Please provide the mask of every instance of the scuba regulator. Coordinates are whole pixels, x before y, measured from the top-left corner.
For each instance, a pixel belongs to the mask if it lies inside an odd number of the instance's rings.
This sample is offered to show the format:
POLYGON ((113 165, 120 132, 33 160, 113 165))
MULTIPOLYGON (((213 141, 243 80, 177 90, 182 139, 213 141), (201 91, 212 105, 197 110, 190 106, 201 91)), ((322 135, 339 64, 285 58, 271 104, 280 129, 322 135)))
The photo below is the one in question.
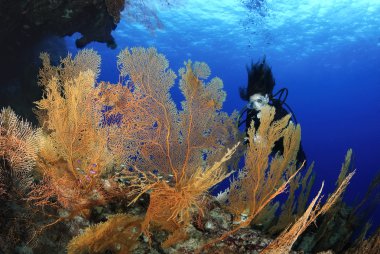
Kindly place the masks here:
POLYGON ((271 105, 272 107, 275 103, 278 106, 285 107, 291 114, 293 120, 296 125, 298 123, 296 117, 294 113, 290 107, 286 102, 286 101, 288 94, 288 90, 287 88, 283 88, 276 92, 273 96, 273 94, 268 95, 268 94, 263 95, 259 93, 253 95, 249 98, 249 102, 239 111, 238 121, 237 122, 237 126, 238 128, 247 121, 247 119, 243 119, 244 113, 246 115, 249 110, 255 110, 259 112, 263 106, 267 105, 271 105))

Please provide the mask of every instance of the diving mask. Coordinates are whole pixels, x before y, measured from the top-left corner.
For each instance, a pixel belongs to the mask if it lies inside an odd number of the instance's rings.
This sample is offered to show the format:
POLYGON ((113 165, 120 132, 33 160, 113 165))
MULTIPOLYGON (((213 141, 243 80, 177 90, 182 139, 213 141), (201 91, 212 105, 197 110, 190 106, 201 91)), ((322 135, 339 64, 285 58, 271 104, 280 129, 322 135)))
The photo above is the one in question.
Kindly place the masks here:
POLYGON ((265 94, 265 96, 261 94, 258 93, 251 96, 250 95, 249 101, 247 105, 247 108, 252 109, 254 109, 258 111, 261 111, 262 107, 263 107, 269 103, 269 98, 268 94, 265 94))

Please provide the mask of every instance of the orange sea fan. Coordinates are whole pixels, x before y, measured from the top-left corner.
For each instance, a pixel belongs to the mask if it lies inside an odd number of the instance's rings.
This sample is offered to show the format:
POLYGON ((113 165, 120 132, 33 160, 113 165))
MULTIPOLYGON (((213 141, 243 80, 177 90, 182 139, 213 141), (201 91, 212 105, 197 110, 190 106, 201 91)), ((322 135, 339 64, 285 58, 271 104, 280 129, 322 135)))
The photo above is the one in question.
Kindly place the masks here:
MULTIPOLYGON (((150 203, 144 223, 143 230, 149 236, 149 224, 154 225, 172 232, 187 226, 194 211, 202 212, 202 200, 209 189, 229 175, 225 162, 232 156, 233 152, 229 152, 223 157, 226 147, 231 147, 237 142, 238 136, 234 118, 221 111, 222 106, 226 95, 222 88, 222 81, 218 78, 213 78, 207 84, 205 81, 211 73, 208 64, 189 61, 185 63, 185 67, 180 69, 179 74, 181 78, 179 86, 185 98, 179 110, 171 97, 170 90, 173 86, 176 75, 168 67, 168 62, 165 57, 154 49, 133 48, 124 50, 118 55, 118 64, 122 78, 126 79, 126 87, 130 87, 136 101, 133 105, 138 105, 139 115, 127 116, 128 122, 123 122, 121 128, 129 123, 141 123, 136 124, 138 131, 134 132, 127 131, 125 135, 126 159, 127 167, 135 168, 136 178, 130 177, 131 186, 140 190, 140 194, 150 190, 150 203)), ((122 101, 116 105, 112 113, 123 112, 124 107, 122 101)), ((230 151, 236 151, 235 147, 230 151)))
MULTIPOLYGON (((102 106, 97 100, 99 90, 95 89, 95 79, 99 72, 100 57, 93 50, 83 50, 73 59, 69 56, 61 60, 61 65, 51 67, 48 55, 42 55, 43 66, 40 72, 40 84, 45 92, 43 98, 36 102, 37 107, 36 112, 45 133, 40 142, 44 144, 39 154, 38 165, 39 172, 46 177, 44 184, 49 185, 48 189, 53 190, 51 194, 57 198, 59 204, 65 208, 75 212, 92 207, 95 204, 104 203, 105 197, 102 178, 107 169, 113 164, 113 155, 108 146, 108 139, 115 129, 110 126, 101 126, 102 106)), ((32 197, 40 201, 42 197, 32 197)), ((37 191, 33 193, 41 193, 37 191)))
POLYGON ((241 228, 249 226, 253 219, 274 199, 286 190, 290 182, 302 167, 297 169, 295 161, 299 146, 300 138, 300 127, 289 122, 290 115, 274 122, 275 108, 268 106, 264 106, 261 111, 260 125, 258 129, 255 129, 253 121, 248 132, 248 145, 246 153, 245 168, 240 171, 238 177, 231 182, 231 186, 228 192, 228 202, 227 209, 231 211, 234 215, 234 228, 206 244, 203 248, 208 248, 232 234, 236 233, 241 228), (283 154, 276 153, 271 159, 272 149, 276 141, 282 138, 284 149, 283 154))
MULTIPOLYGON (((196 211, 202 214, 202 208, 208 189, 229 176, 226 163, 235 151, 238 137, 235 121, 235 115, 231 116, 221 110, 226 95, 222 88, 222 82, 218 77, 205 82, 211 72, 206 64, 188 61, 179 72, 181 78, 179 86, 185 98, 179 110, 171 97, 170 90, 173 86, 176 75, 168 67, 168 60, 154 49, 133 48, 123 50, 118 57, 118 67, 120 71, 119 84, 101 82, 95 87, 95 77, 98 72, 98 56, 91 50, 72 59, 69 55, 59 67, 52 67, 47 56, 43 56, 44 64, 40 74, 40 82, 44 89, 44 98, 37 102, 37 112, 45 133, 42 141, 44 145, 39 157, 38 166, 47 181, 44 185, 56 199, 59 205, 68 210, 74 215, 97 204, 103 204, 108 199, 105 181, 119 180, 121 188, 128 188, 127 196, 136 195, 135 200, 143 193, 150 191, 150 204, 141 230, 148 235, 150 224, 165 229, 172 233, 171 243, 184 238, 182 230, 189 225, 192 214, 196 211), (107 174, 119 168, 120 172, 109 178, 107 174), (226 152, 226 147, 234 147, 226 152), (162 210, 165 205, 169 205, 166 210, 162 210)), ((44 199, 36 198, 37 203, 44 204, 44 199)))
POLYGON ((234 119, 220 110, 225 98, 225 93, 222 89, 222 83, 220 79, 214 78, 208 83, 203 82, 209 72, 208 66, 204 64, 194 64, 197 71, 193 72, 193 64, 189 61, 180 71, 180 88, 185 98, 181 105, 183 110, 178 110, 171 97, 170 90, 173 86, 176 75, 168 67, 168 62, 163 55, 157 53, 155 49, 132 48, 131 50, 127 49, 121 52, 118 57, 118 65, 121 72, 121 76, 127 78, 126 84, 133 86, 135 97, 139 106, 145 111, 143 116, 135 116, 145 119, 144 125, 148 128, 134 134, 134 139, 130 139, 127 144, 132 159, 128 162, 140 169, 149 170, 156 170, 165 175, 172 175, 177 183, 182 178, 189 177, 198 166, 205 165, 205 161, 214 162, 221 158, 225 147, 230 146, 237 142, 236 137, 237 130, 234 124, 234 119))
POLYGON ((151 185, 145 186, 145 191, 151 190, 149 206, 143 224, 142 229, 146 236, 150 236, 149 228, 151 224, 175 234, 170 236, 164 244, 167 248, 170 244, 175 244, 174 238, 180 235, 180 239, 185 238, 185 228, 189 224, 193 214, 196 212, 202 216, 204 215, 203 207, 205 203, 206 194, 209 189, 228 177, 232 173, 227 173, 222 166, 225 162, 229 160, 237 149, 239 143, 230 150, 230 148, 222 159, 214 164, 212 167, 206 169, 198 168, 191 177, 181 181, 181 185, 172 187, 164 181, 159 180, 151 185))

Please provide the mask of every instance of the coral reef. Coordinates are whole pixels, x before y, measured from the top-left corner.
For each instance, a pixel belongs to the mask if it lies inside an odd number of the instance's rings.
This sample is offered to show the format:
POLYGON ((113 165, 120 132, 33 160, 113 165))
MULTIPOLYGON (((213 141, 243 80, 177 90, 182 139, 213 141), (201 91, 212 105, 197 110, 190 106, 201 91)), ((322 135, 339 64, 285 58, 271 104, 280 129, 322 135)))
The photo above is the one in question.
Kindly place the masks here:
MULTIPOLYGON (((260 126, 256 129, 252 123, 248 132, 249 140, 246 146, 239 145, 243 136, 236 127, 236 113, 229 115, 221 110, 226 96, 220 78, 209 79, 211 72, 206 63, 187 61, 179 71, 179 87, 185 99, 179 105, 171 98, 171 89, 175 83, 176 75, 169 67, 167 59, 153 48, 127 48, 118 55, 119 82, 115 84, 95 81, 100 71, 100 57, 94 50, 83 50, 74 57, 69 55, 54 66, 48 54, 41 54, 42 64, 39 75, 39 84, 43 90, 43 97, 34 104, 41 129, 35 129, 21 120, 8 108, 0 112, 0 154, 2 164, 0 168, 0 198, 10 205, 2 213, 0 234, 8 237, 0 240, 0 250, 7 253, 24 250, 44 251, 48 253, 63 253, 65 245, 70 253, 292 253, 293 244, 303 250, 296 242, 313 222, 321 224, 322 235, 329 231, 323 220, 327 220, 339 211, 343 193, 354 173, 350 168, 351 150, 348 152, 336 185, 336 191, 321 205, 321 189, 308 206, 307 201, 313 181, 312 165, 302 177, 295 161, 300 141, 300 127, 289 122, 289 116, 273 122, 274 109, 268 106, 262 109, 260 126), (230 187, 216 197, 211 196, 209 190, 227 178, 231 179, 230 187), (276 198, 289 188, 288 199, 283 204, 280 217, 276 219, 280 205, 276 198), (279 139, 284 147, 283 153, 272 155, 272 148, 279 139), (11 205, 16 204, 8 193, 13 193, 20 199, 15 210, 11 205), (274 239, 262 236, 260 229, 271 232, 274 239), (238 161, 244 157, 244 167, 239 169, 238 161), (12 220, 6 220, 9 215, 14 216, 12 220)), ((377 238, 366 240, 361 239, 368 249, 375 249, 377 238)), ((369 194, 377 186, 376 182, 370 186, 369 194)), ((322 239, 315 233, 315 239, 322 239)))

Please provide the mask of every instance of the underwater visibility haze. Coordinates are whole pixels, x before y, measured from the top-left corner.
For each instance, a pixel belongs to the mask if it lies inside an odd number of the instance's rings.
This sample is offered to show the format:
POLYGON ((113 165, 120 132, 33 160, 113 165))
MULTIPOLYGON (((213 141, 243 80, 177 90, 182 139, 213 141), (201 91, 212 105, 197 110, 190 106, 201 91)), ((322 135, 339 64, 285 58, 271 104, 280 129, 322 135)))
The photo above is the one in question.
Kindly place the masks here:
POLYGON ((12 108, 16 113, 34 124, 22 123, 10 108, 1 110, 0 169, 0 200, 6 208, 1 212, 0 253, 133 253, 293 253, 323 253, 380 253, 380 165, 378 159, 380 150, 380 0, 165 0, 95 1, 87 7, 58 2, 52 8, 51 3, 12 5, 0 0, 4 20, 22 27, 18 35, 10 25, 3 29, 10 37, 0 40, 3 54, 9 64, 1 63, 0 106, 12 108), (239 89, 248 85, 248 67, 264 59, 271 68, 275 82, 274 93, 285 87, 289 91, 286 101, 297 121, 283 118, 273 123, 274 112, 267 106, 261 112, 260 124, 248 132, 248 142, 244 127, 236 128, 237 114, 248 103, 239 96, 239 89), (306 157, 304 168, 298 171, 301 164, 296 158, 300 142, 306 157), (283 141, 282 150, 276 155, 270 151, 277 140, 283 141), (39 18, 50 10, 59 21, 39 18), (4 14, 6 9, 24 16, 12 19, 4 14))

